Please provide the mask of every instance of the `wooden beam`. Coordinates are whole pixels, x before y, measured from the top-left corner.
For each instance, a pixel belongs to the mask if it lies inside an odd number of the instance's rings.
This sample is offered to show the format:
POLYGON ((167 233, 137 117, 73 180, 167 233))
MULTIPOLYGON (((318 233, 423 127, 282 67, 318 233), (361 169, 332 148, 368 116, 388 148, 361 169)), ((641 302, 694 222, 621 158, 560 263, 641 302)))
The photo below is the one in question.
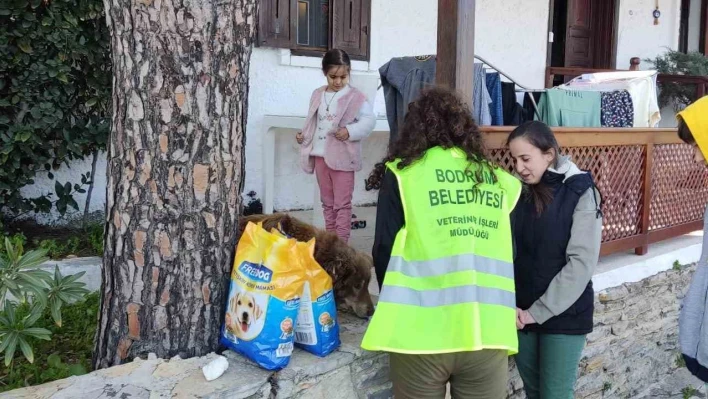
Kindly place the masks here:
POLYGON ((438 0, 438 21, 436 75, 436 84, 453 89, 472 107, 473 103, 474 75, 474 54, 475 0, 438 0))
POLYGON ((708 57, 708 0, 702 0, 701 15, 700 37, 699 40, 699 51, 708 57))
POLYGON ((691 0, 681 0, 680 22, 679 33, 679 51, 683 53, 687 53, 688 49, 689 17, 691 0))

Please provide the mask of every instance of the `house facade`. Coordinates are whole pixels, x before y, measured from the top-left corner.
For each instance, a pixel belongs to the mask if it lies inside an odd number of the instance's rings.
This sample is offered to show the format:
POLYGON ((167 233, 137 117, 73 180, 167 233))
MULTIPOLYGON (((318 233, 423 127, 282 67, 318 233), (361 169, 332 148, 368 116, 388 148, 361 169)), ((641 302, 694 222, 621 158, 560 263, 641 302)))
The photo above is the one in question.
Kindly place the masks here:
MULTIPOLYGON (((352 78, 354 83, 367 81, 374 89, 378 82, 378 68, 394 57, 435 54, 437 31, 437 0, 262 0, 259 27, 259 46, 254 48, 251 60, 246 151, 245 192, 255 191, 260 199, 265 195, 268 170, 264 157, 264 146, 273 145, 272 189, 270 196, 275 210, 311 209, 314 201, 315 178, 301 171, 298 161, 298 148, 294 138, 298 118, 304 118, 312 90, 326 83, 320 69, 321 52, 334 45, 345 48, 354 55, 352 78), (288 128, 278 129, 278 117, 294 117, 288 128), (265 140, 266 134, 273 134, 274 140, 265 140)), ((627 69, 631 57, 652 58, 670 49, 696 50, 705 49, 706 0, 517 0, 476 0, 475 52, 519 83, 531 88, 544 88, 547 65, 627 69), (653 14, 658 5, 658 20, 653 14)), ((386 131, 377 131, 363 143, 364 167, 357 176, 354 197, 355 205, 375 203, 376 193, 364 191, 363 180, 376 162, 384 156, 388 142, 386 131)), ((105 203, 105 176, 98 172, 90 210, 102 210, 105 203)), ((54 174, 62 182, 90 170, 90 161, 77 163, 54 174)), ((386 113, 382 88, 375 92, 374 108, 376 114, 384 123, 386 113)), ((24 190, 28 195, 52 189, 54 182, 40 177, 35 185, 24 190)), ((41 221, 54 221, 58 215, 41 216, 41 221)), ((663 118, 670 124, 673 119, 668 110, 663 118)), ((98 171, 105 169, 105 159, 100 159, 98 171)), ((645 61, 640 68, 651 67, 645 61)))

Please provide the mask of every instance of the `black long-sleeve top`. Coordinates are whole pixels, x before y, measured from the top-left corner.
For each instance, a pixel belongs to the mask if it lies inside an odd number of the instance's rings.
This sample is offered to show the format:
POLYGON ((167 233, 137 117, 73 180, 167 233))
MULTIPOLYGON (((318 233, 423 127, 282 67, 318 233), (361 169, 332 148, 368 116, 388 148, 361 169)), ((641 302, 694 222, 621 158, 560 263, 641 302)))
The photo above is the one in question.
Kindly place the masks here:
POLYGON ((374 242, 372 250, 372 255, 377 279, 380 290, 384 281, 383 280, 391 255, 393 245, 397 234, 405 224, 404 212, 397 180, 394 174, 388 170, 386 170, 379 193, 377 211, 374 242))

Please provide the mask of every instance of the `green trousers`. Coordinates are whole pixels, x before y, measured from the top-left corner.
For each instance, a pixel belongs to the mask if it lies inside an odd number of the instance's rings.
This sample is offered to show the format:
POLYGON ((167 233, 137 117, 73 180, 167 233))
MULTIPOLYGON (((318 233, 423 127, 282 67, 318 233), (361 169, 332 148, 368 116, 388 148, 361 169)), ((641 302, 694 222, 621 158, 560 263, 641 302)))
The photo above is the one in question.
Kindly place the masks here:
POLYGON ((577 379, 578 367, 586 339, 585 335, 568 335, 527 332, 519 332, 519 352, 516 356, 517 367, 524 384, 524 389, 528 399, 574 399, 574 387, 577 379))
POLYGON ((446 384, 450 382, 450 391, 452 399, 505 399, 508 381, 508 353, 504 350, 483 350, 481 351, 443 354, 415 355, 390 353, 390 376, 393 383, 394 398, 399 399, 444 399, 446 392, 446 384))

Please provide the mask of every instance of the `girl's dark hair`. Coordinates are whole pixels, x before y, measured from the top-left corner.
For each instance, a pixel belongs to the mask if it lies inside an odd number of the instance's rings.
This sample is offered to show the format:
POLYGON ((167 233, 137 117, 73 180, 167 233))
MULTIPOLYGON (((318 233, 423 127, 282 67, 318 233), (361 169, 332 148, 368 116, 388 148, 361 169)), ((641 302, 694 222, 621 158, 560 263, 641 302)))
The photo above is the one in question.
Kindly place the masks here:
MULTIPOLYGON (((513 139, 524 138, 532 145, 537 148, 543 153, 554 152, 554 160, 552 164, 555 168, 560 152, 560 148, 554 135, 550 128, 545 123, 538 121, 529 121, 520 125, 511 132, 507 140, 507 148, 513 139)), ((532 185, 524 184, 524 192, 532 200, 537 214, 541 214, 544 210, 553 200, 553 194, 551 188, 542 182, 532 185)))
POLYGON ((345 66, 349 69, 351 69, 351 61, 349 56, 344 50, 338 49, 331 49, 325 53, 322 62, 322 71, 326 74, 330 68, 340 66, 345 66))
POLYGON ((678 135, 681 140, 687 144, 691 144, 692 145, 696 143, 692 133, 686 124, 680 116, 678 119, 678 135))
POLYGON ((389 145, 388 155, 380 162, 376 164, 366 182, 366 190, 379 189, 386 169, 386 163, 401 159, 397 166, 399 170, 409 166, 424 155, 427 150, 437 146, 447 149, 456 147, 464 151, 470 164, 480 165, 475 172, 478 181, 483 181, 482 176, 483 169, 493 170, 497 166, 487 159, 486 152, 481 135, 468 106, 458 97, 450 91, 440 88, 431 88, 423 91, 417 100, 409 104, 407 113, 397 139, 389 145))

